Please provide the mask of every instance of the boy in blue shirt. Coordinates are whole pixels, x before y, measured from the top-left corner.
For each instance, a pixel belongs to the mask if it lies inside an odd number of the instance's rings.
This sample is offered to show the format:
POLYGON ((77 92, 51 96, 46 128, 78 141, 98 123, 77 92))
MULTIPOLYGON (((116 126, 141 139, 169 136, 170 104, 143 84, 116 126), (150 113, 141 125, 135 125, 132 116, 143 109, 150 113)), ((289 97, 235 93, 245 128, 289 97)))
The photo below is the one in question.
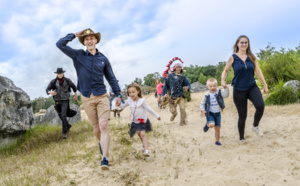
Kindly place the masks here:
POLYGON ((229 89, 228 87, 222 91, 218 89, 218 84, 216 79, 212 78, 211 78, 207 80, 207 87, 209 90, 204 96, 202 100, 200 105, 201 117, 203 118, 205 114, 207 121, 203 128, 204 132, 207 132, 209 128, 213 128, 214 126, 215 132, 215 137, 216 141, 215 144, 219 146, 223 145, 219 142, 220 135, 221 119, 221 117, 220 110, 225 108, 225 103, 224 105, 223 97, 225 98, 229 97, 229 89))

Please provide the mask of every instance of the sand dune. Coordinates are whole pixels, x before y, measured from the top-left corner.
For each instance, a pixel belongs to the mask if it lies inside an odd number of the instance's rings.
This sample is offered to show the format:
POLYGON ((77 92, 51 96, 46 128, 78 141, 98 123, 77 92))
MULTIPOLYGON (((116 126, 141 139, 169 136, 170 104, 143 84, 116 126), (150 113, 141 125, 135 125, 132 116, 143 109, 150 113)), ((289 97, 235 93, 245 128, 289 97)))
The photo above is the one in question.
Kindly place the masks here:
MULTIPOLYGON (((237 113, 232 98, 232 90, 230 97, 225 100, 226 107, 222 114, 221 142, 224 145, 220 147, 214 144, 214 130, 210 129, 207 133, 203 132, 202 128, 206 118, 200 118, 199 105, 204 93, 193 93, 191 102, 186 103, 187 119, 189 125, 183 126, 179 126, 179 116, 172 122, 168 121, 171 115, 168 109, 161 110, 157 108, 156 101, 153 94, 145 96, 148 104, 161 116, 162 120, 160 121, 149 115, 156 133, 162 135, 150 135, 149 140, 151 155, 148 159, 131 157, 118 163, 113 154, 111 154, 111 164, 110 171, 101 171, 99 164, 96 165, 92 162, 85 162, 81 161, 65 166, 65 173, 68 177, 73 178, 80 185, 123 185, 127 183, 133 183, 139 185, 233 185, 241 186, 246 185, 300 185, 300 147, 299 143, 300 137, 300 104, 284 106, 267 106, 260 125, 261 130, 265 133, 261 138, 251 131, 253 119, 254 111, 253 105, 249 102, 248 116, 247 120, 245 133, 246 143, 240 145, 239 140, 237 126, 237 113), (134 181, 123 182, 126 177, 134 181)), ((112 118, 111 123, 126 124, 130 121, 130 109, 126 108, 121 114, 121 119, 112 118)), ((141 144, 137 139, 132 145, 134 150, 133 154, 140 151, 141 144)), ((92 139, 85 143, 93 149, 97 149, 96 139, 92 139)), ((111 149, 115 145, 112 140, 111 149)), ((96 153, 95 158, 100 157, 96 153)))

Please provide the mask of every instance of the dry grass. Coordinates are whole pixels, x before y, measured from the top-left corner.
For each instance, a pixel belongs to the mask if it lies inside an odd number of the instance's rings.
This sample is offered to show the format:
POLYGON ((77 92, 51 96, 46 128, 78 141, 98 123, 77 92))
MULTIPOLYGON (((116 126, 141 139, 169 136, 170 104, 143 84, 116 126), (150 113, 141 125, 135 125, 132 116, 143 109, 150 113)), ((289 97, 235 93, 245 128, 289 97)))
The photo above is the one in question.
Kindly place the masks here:
MULTIPOLYGON (((19 139, 17 143, 9 147, 0 150, 0 165, 1 169, 0 176, 0 185, 51 185, 53 182, 65 185, 77 185, 76 181, 69 176, 65 171, 67 165, 82 162, 90 165, 94 168, 99 168, 99 163, 101 158, 98 147, 95 146, 96 141, 93 136, 91 124, 84 121, 73 125, 71 132, 67 140, 63 140, 61 134, 61 126, 41 125, 28 132, 19 139)), ((139 150, 135 149, 132 145, 133 143, 140 144, 138 137, 130 138, 127 132, 129 129, 127 125, 117 120, 113 122, 110 122, 111 144, 109 157, 111 166, 118 165, 132 158, 142 161, 146 161, 139 150)), ((128 185, 139 181, 139 170, 127 170, 123 172, 116 172, 118 182, 128 185)), ((162 132, 154 130, 153 136, 162 136, 162 132)), ((72 172, 77 176, 77 170, 72 172)), ((152 138, 152 135, 148 135, 148 138, 152 138)), ((155 155, 155 151, 152 153, 155 155)))
POLYGON ((79 149, 86 149, 84 142, 90 137, 92 129, 89 123, 81 122, 72 127, 71 131, 72 133, 66 141, 61 138, 61 127, 57 126, 42 125, 36 127, 32 130, 27 132, 24 136, 20 138, 16 144, 8 148, 1 149, 0 154, 0 165, 1 169, 0 178, 0 185, 48 185, 53 177, 59 182, 66 177, 62 171, 61 166, 64 164, 69 162, 74 159, 83 158, 87 160, 91 159, 92 152, 88 151, 84 154, 77 153, 79 149))
POLYGON ((179 127, 179 116, 173 122, 169 122, 170 114, 167 109, 163 110, 158 109, 156 101, 153 95, 147 97, 147 103, 161 116, 162 120, 157 122, 150 114, 149 118, 152 123, 154 131, 147 135, 151 154, 149 158, 143 157, 141 153, 141 143, 138 136, 129 137, 127 124, 130 120, 130 109, 123 110, 120 118, 113 118, 109 123, 111 138, 109 157, 110 171, 102 171, 100 167, 100 155, 98 145, 93 134, 91 125, 87 122, 82 122, 73 126, 70 135, 67 140, 61 140, 61 127, 42 126, 33 130, 17 144, 11 148, 0 150, 0 185, 187 185, 299 185, 300 167, 299 146, 295 141, 299 140, 299 104, 283 106, 267 106, 261 124, 261 129, 265 134, 263 138, 257 136, 251 130, 254 110, 253 105, 249 104, 249 116, 247 120, 246 136, 247 144, 238 143, 237 118, 237 113, 231 97, 226 99, 226 108, 222 113, 222 131, 221 136, 223 147, 217 147, 214 143, 214 131, 210 130, 206 133, 202 132, 202 127, 205 122, 205 118, 199 118, 199 104, 203 95, 202 93, 193 94, 193 100, 187 103, 188 125, 179 127))

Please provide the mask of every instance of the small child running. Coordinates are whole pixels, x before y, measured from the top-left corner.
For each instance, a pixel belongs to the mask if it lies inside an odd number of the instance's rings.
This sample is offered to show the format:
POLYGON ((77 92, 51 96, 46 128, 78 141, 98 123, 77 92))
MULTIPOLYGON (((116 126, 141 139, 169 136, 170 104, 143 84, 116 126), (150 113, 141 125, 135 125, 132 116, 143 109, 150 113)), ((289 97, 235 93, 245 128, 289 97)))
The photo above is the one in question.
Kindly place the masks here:
POLYGON ((148 149, 148 142, 147 138, 146 133, 152 131, 152 127, 150 121, 147 117, 146 113, 147 111, 150 113, 159 120, 160 120, 160 116, 151 109, 148 105, 145 100, 145 98, 142 98, 142 92, 140 87, 139 84, 135 83, 131 83, 127 88, 127 95, 129 96, 127 101, 123 105, 122 103, 120 107, 123 109, 127 107, 128 106, 130 106, 131 112, 131 127, 128 133, 129 133, 130 137, 133 137, 135 133, 137 133, 141 140, 142 144, 142 152, 145 157, 149 157, 150 152, 148 149))
POLYGON ((222 91, 218 88, 218 83, 216 79, 212 78, 211 78, 207 80, 207 87, 209 90, 204 96, 202 100, 200 105, 201 117, 203 118, 205 114, 207 121, 203 128, 204 132, 207 132, 209 128, 213 128, 214 126, 215 132, 215 140, 216 140, 215 144, 219 146, 223 145, 219 142, 220 136, 221 118, 220 109, 224 110, 225 106, 224 101, 223 102, 223 97, 225 98, 229 97, 229 89, 228 87, 222 91))

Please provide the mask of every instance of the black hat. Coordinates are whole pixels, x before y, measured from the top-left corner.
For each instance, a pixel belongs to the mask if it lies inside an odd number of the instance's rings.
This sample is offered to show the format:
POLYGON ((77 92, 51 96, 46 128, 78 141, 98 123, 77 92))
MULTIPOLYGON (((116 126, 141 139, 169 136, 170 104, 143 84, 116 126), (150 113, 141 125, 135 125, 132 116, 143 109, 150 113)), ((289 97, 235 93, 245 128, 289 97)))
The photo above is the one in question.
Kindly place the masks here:
POLYGON ((57 71, 53 73, 55 73, 58 74, 66 72, 62 69, 64 68, 57 68, 57 71))

